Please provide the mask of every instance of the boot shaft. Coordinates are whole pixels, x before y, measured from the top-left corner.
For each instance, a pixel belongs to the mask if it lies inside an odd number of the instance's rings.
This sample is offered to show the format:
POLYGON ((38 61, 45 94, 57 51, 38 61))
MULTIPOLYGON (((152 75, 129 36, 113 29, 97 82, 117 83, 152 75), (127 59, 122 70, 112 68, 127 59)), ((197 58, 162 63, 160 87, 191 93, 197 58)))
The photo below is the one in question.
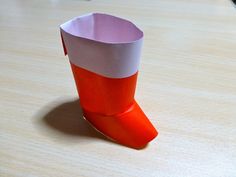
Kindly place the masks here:
POLYGON ((61 35, 65 54, 68 54, 80 99, 81 104, 83 108, 90 111, 108 115, 116 114, 125 111, 129 106, 133 104, 136 83, 142 43, 143 36, 143 32, 136 27, 133 23, 123 19, 109 15, 96 13, 82 16, 74 19, 61 25, 61 35))
POLYGON ((109 78, 101 76, 87 70, 81 68, 71 63, 71 66, 76 83, 77 89, 79 94, 81 106, 87 111, 96 112, 105 115, 111 115, 120 113, 125 111, 129 107, 133 104, 136 84, 137 78, 138 73, 137 72, 133 75, 128 77, 119 79, 115 78, 109 78))

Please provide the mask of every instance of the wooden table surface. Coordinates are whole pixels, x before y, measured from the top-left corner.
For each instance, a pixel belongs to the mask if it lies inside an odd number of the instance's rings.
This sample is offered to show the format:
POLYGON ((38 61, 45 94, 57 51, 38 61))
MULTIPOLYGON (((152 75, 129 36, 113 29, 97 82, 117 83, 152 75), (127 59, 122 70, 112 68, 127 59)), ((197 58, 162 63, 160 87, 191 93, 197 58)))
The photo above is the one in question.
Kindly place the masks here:
POLYGON ((227 0, 162 0, 157 1, 131 0, 110 1, 106 0, 94 0, 88 1, 70 0, 64 1, 60 0, 42 1, 0 0, 0 7, 0 177, 83 177, 109 177, 113 176, 144 177, 236 177, 236 10, 231 1, 227 0), (135 150, 119 145, 107 140, 88 125, 81 117, 76 90, 68 60, 63 54, 59 32, 59 25, 64 22, 74 17, 89 12, 103 12, 129 19, 134 22, 144 31, 145 35, 141 65, 136 94, 136 98, 142 108, 159 131, 159 136, 143 150, 135 150))

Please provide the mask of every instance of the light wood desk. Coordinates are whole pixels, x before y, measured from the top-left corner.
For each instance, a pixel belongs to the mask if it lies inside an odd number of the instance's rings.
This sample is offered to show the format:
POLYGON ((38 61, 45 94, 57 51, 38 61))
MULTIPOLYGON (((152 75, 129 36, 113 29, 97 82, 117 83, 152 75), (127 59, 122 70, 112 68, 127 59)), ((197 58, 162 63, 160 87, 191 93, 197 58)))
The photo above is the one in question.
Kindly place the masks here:
POLYGON ((0 177, 7 177, 77 177, 81 176, 92 177, 107 177, 116 176, 139 177, 236 177, 236 10, 231 2, 227 0, 164 0, 154 1, 134 0, 130 1, 124 0, 115 1, 95 0, 87 1, 71 0, 64 1, 60 0, 40 1, 1 0, 0 13, 0 177), (132 20, 144 31, 145 35, 141 66, 136 94, 136 98, 140 105, 160 132, 159 136, 144 149, 139 151, 124 147, 106 140, 92 129, 81 118, 81 111, 78 106, 77 95, 67 57, 64 57, 59 34, 59 25, 71 18, 89 12, 105 12, 132 20))

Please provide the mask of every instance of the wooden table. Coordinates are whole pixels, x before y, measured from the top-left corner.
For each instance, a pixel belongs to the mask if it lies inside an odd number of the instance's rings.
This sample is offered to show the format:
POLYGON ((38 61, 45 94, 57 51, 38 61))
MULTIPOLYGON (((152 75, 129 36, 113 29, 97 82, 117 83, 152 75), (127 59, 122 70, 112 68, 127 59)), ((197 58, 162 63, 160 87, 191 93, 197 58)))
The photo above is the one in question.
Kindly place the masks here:
POLYGON ((112 1, 102 0, 81 1, 77 0, 64 1, 60 0, 40 1, 1 0, 0 13, 0 177, 7 177, 73 177, 77 176, 96 177, 126 176, 131 177, 205 177, 236 177, 236 10, 230 0, 165 0, 161 1, 127 0, 112 1), (143 150, 135 150, 114 143, 105 139, 88 125, 81 117, 81 110, 78 105, 78 99, 67 57, 64 57, 59 34, 59 25, 64 22, 74 17, 89 12, 103 12, 108 13, 132 20, 144 31, 145 35, 141 66, 136 94, 136 98, 142 108, 159 131, 159 136, 143 150))

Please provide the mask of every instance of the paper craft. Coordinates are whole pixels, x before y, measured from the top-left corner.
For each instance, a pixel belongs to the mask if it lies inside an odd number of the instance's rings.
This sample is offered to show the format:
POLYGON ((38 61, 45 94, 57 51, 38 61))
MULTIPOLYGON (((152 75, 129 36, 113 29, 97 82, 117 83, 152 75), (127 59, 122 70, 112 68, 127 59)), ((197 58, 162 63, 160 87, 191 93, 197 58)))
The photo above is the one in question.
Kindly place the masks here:
POLYGON ((143 38, 143 32, 131 22, 127 20, 107 14, 97 13, 92 13, 77 17, 65 23, 60 26, 61 36, 65 54, 68 54, 71 66, 76 84, 84 117, 96 129, 109 138, 117 142, 130 147, 139 149, 143 147, 150 141, 156 137, 158 133, 136 102, 134 98, 137 77, 143 38))

